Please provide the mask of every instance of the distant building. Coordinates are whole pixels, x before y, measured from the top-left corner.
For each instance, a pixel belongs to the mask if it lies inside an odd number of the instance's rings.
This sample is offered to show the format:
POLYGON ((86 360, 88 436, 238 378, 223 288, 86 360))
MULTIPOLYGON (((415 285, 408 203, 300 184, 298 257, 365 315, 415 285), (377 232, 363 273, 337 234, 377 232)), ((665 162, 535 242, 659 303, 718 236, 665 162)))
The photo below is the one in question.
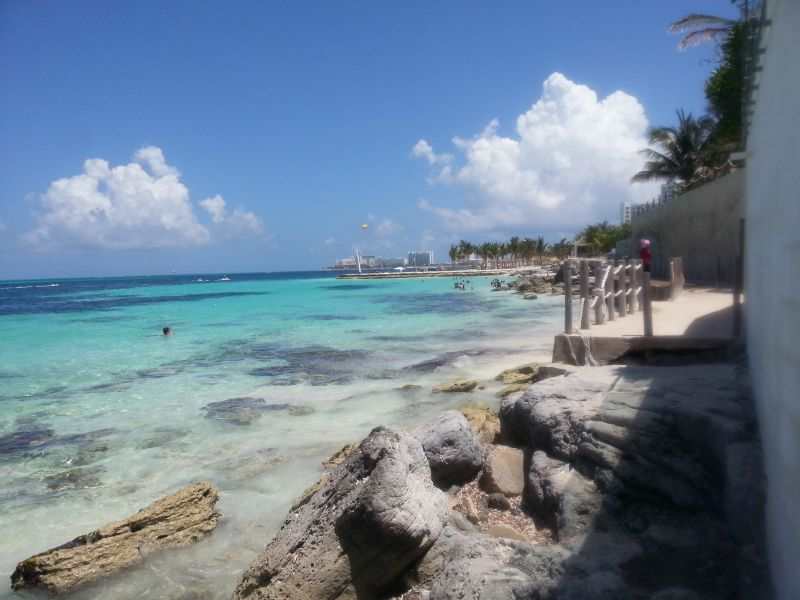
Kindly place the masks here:
POLYGON ((621 205, 621 213, 620 218, 621 224, 627 224, 631 222, 632 212, 632 207, 633 209, 632 203, 628 202, 623 202, 621 205))
POLYGON ((339 269, 350 269, 357 268, 357 263, 355 257, 348 257, 346 258, 339 259, 335 261, 334 268, 339 269))
POLYGON ((379 258, 379 266, 385 268, 394 268, 400 266, 404 266, 406 263, 406 259, 400 258, 379 258))
POLYGON ((418 251, 414 252, 409 252, 407 262, 408 266, 429 266, 434 264, 434 256, 433 251, 418 251))

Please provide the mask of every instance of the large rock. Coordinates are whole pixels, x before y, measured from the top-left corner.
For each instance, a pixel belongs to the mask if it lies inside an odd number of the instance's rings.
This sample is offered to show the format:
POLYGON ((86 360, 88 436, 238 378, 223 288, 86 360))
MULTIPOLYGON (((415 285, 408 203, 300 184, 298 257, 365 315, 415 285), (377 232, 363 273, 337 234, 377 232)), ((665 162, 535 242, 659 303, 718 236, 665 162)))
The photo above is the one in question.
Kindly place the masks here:
POLYGON ((128 518, 108 525, 78 537, 62 545, 31 557, 19 563, 11 577, 11 584, 14 591, 26 588, 43 588, 52 594, 63 593, 140 562, 148 555, 160 550, 192 544, 209 534, 216 526, 220 515, 215 508, 219 493, 211 484, 203 482, 190 485, 169 496, 162 498, 128 518))
POLYGON ((492 444, 500 441, 500 421, 497 412, 487 407, 473 406, 460 408, 462 413, 482 444, 492 444))
POLYGON ((564 540, 589 530, 600 516, 602 504, 602 496, 594 482, 586 478, 569 464, 550 458, 542 451, 536 451, 531 458, 525 494, 526 507, 543 522, 550 526, 554 531, 557 539, 564 540))
POLYGON ((460 393, 471 392, 478 386, 478 382, 474 380, 458 380, 456 381, 435 386, 432 391, 435 393, 460 393))
POLYGON ((508 446, 496 445, 489 449, 484 465, 484 469, 480 482, 481 488, 490 493, 500 493, 506 496, 514 497, 522 494, 525 482, 524 463, 524 455, 522 450, 508 446))
POLYGON ((481 469, 483 462, 482 451, 480 443, 463 414, 453 410, 443 413, 432 421, 416 429, 413 434, 420 442, 430 465, 433 480, 439 487, 448 487, 455 484, 463 484, 475 478, 481 469))
POLYGON ((439 536, 448 514, 446 495, 432 484, 429 464, 421 444, 413 436, 378 427, 323 481, 318 489, 299 502, 263 553, 246 571, 234 594, 234 599, 327 600, 351 598, 367 599, 380 597, 412 563, 418 560, 439 536))
POLYGON ((567 373, 566 369, 549 365, 541 365, 537 363, 529 363, 520 366, 505 370, 498 375, 495 379, 507 385, 526 383, 535 383, 542 380, 567 373))

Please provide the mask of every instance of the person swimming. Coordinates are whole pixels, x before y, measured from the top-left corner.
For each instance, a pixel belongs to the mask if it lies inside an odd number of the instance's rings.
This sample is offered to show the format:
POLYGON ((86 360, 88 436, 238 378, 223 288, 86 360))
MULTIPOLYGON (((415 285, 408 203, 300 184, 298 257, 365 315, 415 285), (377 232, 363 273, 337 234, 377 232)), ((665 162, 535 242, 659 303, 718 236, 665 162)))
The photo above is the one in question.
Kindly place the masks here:
POLYGON ((170 327, 168 326, 166 326, 162 328, 162 332, 163 336, 170 336, 172 333, 172 331, 170 327))

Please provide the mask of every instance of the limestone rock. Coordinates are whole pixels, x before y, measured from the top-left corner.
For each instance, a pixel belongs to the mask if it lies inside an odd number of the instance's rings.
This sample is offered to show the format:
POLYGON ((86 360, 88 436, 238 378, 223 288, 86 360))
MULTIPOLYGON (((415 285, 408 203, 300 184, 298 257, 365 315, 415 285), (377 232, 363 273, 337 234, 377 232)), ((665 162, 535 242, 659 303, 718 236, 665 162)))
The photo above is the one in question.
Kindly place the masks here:
POLYGON ((524 542, 529 541, 527 537, 515 529, 509 526, 500 524, 496 524, 487 526, 487 532, 490 536, 515 540, 524 542))
POLYGON ((469 406, 460 409, 462 413, 482 444, 490 444, 497 443, 500 438, 500 422, 498 414, 494 411, 487 407, 469 406))
POLYGON ((440 487, 448 487, 455 484, 462 484, 472 480, 481 469, 483 463, 482 450, 478 439, 462 413, 452 410, 441 414, 436 419, 417 428, 413 434, 420 442, 430 465, 433 481, 440 487))
POLYGON ((537 363, 529 363, 514 368, 508 369, 500 373, 495 379, 507 385, 526 383, 535 383, 551 377, 566 374, 566 369, 549 365, 541 365, 537 363))
POLYGON ((487 454, 484 465, 484 469, 480 482, 481 488, 490 493, 500 493, 506 496, 518 496, 522 494, 525 480, 524 467, 524 456, 522 450, 508 446, 497 445, 491 447, 487 454))
POLYGON ((434 386, 433 391, 435 393, 460 393, 471 392, 478 386, 478 382, 474 380, 459 380, 450 383, 434 386))
POLYGON ((498 493, 493 493, 488 495, 487 501, 488 507, 493 509, 498 510, 506 511, 511 509, 511 505, 508 499, 505 495, 498 493))
POLYGON ((429 465, 421 444, 411 435, 377 427, 329 476, 312 496, 291 513, 278 533, 245 573, 234 594, 234 599, 327 600, 354 598, 366 599, 378 597, 413 563, 419 559, 438 537, 447 518, 448 509, 446 495, 432 485, 429 465))
POLYGON ((514 384, 510 384, 505 386, 500 390, 495 395, 500 398, 505 398, 513 394, 527 390, 530 384, 528 383, 518 383, 514 384))
POLYGON ((78 537, 62 545, 31 557, 19 563, 11 577, 11 584, 14 591, 26 588, 43 588, 52 594, 64 593, 142 561, 145 556, 164 549, 189 545, 208 535, 216 526, 220 515, 215 508, 219 492, 209 483, 203 482, 190 485, 169 496, 160 499, 126 519, 111 523, 99 529, 78 537))

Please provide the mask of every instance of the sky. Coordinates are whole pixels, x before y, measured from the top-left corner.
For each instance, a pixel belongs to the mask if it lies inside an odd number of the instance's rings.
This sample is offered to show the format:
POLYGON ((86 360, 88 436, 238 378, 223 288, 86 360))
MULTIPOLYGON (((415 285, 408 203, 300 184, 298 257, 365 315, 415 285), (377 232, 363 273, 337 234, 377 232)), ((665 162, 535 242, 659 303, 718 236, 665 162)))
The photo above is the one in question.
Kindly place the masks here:
POLYGON ((704 111, 703 82, 713 67, 713 47, 677 51, 677 37, 667 32, 668 23, 691 12, 733 15, 729 0, 509 2, 437 1, 392 3, 342 2, 138 2, 0 0, 0 279, 176 273, 240 272, 319 269, 360 247, 361 253, 388 257, 431 248, 443 260, 450 244, 462 238, 477 242, 521 235, 557 240, 599 220, 618 221, 621 201, 646 201, 658 191, 652 185, 629 185, 630 176, 639 169, 648 126, 673 124, 678 107, 697 114, 704 111))

